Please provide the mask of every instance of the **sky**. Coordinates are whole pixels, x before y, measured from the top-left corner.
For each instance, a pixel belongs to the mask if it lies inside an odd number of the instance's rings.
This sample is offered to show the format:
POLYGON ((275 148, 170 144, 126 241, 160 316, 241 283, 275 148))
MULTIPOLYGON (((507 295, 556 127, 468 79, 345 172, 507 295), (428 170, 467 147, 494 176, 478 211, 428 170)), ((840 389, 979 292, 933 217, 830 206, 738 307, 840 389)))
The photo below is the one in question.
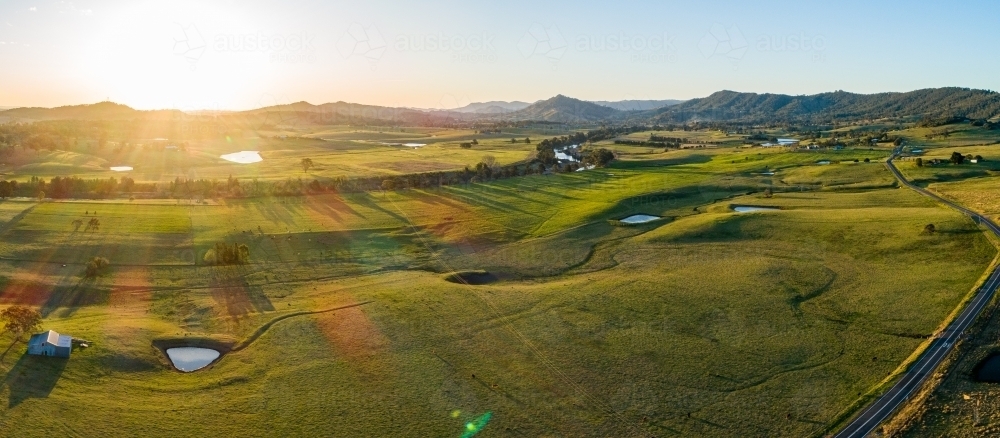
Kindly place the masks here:
POLYGON ((59 106, 112 100, 139 109, 232 110, 303 101, 315 104, 340 101, 400 107, 453 108, 473 102, 495 100, 532 102, 559 94, 587 100, 684 99, 703 97, 720 90, 793 94, 810 94, 838 90, 867 93, 951 86, 1000 90, 1000 57, 991 51, 1000 44, 1000 2, 972 1, 955 4, 921 1, 603 1, 313 1, 307 0, 47 1, 0 0, 0 106, 59 106))

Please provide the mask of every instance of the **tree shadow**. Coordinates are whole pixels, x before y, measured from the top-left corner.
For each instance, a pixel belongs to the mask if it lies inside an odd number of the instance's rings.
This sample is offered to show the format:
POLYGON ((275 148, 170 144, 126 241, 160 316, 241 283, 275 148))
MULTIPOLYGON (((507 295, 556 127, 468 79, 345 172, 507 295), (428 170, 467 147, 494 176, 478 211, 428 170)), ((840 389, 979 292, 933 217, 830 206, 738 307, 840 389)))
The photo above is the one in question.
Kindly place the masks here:
POLYGON ((305 206, 319 214, 329 217, 338 222, 343 223, 342 214, 354 215, 367 220, 365 216, 354 209, 338 194, 328 194, 330 195, 312 196, 308 196, 304 198, 305 206))
POLYGON ((9 399, 8 408, 14 408, 29 398, 47 398, 56 385, 68 363, 68 359, 62 358, 36 356, 24 354, 7 374, 1 386, 9 387, 9 399))
POLYGON ((110 292, 106 289, 100 288, 96 279, 90 278, 84 278, 72 286, 52 286, 52 291, 45 303, 41 307, 40 312, 44 318, 53 315, 61 317, 69 317, 82 307, 106 303, 110 292))
POLYGON ((403 224, 409 224, 408 219, 394 212, 383 207, 379 204, 377 199, 370 194, 362 194, 360 196, 353 198, 354 202, 360 206, 381 212, 403 224))
POLYGON ((0 234, 2 234, 9 230, 13 229, 20 221, 34 210, 37 206, 37 204, 24 210, 20 213, 16 215, 6 222, 1 224, 0 225, 0 234))
MULTIPOLYGON (((292 226, 296 223, 295 219, 299 213, 292 211, 293 208, 287 199, 277 198, 271 198, 266 202, 254 202, 251 204, 258 214, 275 225, 282 224, 286 226, 292 226)), ((249 209, 246 203, 240 203, 239 207, 245 209, 249 209)))
POLYGON ((254 312, 262 313, 275 310, 273 304, 266 295, 260 285, 252 284, 245 279, 250 272, 242 265, 236 266, 221 266, 213 268, 210 274, 210 289, 212 297, 228 317, 238 320, 243 318, 254 312))

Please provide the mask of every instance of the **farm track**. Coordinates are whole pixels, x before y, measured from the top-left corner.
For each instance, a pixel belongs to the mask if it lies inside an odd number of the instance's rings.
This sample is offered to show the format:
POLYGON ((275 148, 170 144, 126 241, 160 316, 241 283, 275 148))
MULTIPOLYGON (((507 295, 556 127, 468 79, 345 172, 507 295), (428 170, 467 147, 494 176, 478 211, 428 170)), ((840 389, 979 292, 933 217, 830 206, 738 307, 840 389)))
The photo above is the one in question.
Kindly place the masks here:
POLYGON ((277 323, 290 318, 299 316, 326 313, 365 305, 374 302, 370 300, 326 309, 311 311, 298 311, 276 317, 261 326, 253 333, 231 349, 231 351, 239 351, 248 347, 277 323))

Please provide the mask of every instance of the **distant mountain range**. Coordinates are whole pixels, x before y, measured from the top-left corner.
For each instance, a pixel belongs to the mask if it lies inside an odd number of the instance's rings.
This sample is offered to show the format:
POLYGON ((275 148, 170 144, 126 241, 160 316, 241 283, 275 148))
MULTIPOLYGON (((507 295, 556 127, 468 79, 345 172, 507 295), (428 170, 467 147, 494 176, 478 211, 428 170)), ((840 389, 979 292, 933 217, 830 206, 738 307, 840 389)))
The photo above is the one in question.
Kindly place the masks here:
POLYGON ((504 116, 512 120, 531 120, 566 123, 581 123, 605 121, 620 118, 623 112, 609 107, 560 95, 552 98, 534 103, 529 106, 504 116))
POLYGON ((656 110, 650 118, 653 122, 680 123, 696 121, 723 121, 753 123, 778 122, 827 122, 837 120, 867 120, 891 117, 924 117, 933 118, 962 117, 972 119, 989 119, 1000 115, 1000 94, 992 91, 961 88, 939 88, 900 93, 857 94, 841 91, 813 95, 797 96, 719 91, 705 98, 693 99, 677 105, 656 110))
POLYGON ((0 111, 0 122, 12 120, 51 120, 64 119, 109 120, 153 119, 168 120, 183 117, 215 117, 270 125, 293 124, 351 124, 364 123, 430 126, 447 126, 468 122, 529 121, 575 124, 612 123, 619 122, 675 124, 694 122, 732 122, 746 124, 785 122, 827 123, 834 121, 870 120, 884 118, 946 118, 993 119, 1000 117, 1000 94, 992 91, 961 88, 937 88, 901 93, 858 94, 841 91, 801 96, 720 91, 706 97, 686 101, 668 100, 638 100, 589 102, 561 95, 532 103, 496 101, 475 103, 451 110, 428 110, 386 107, 343 102, 314 105, 305 101, 236 112, 194 111, 187 113, 176 110, 142 111, 111 102, 50 108, 17 108, 0 111))
POLYGON ((517 111, 525 108, 531 105, 530 103, 518 101, 513 101, 509 102, 503 101, 491 101, 487 102, 475 102, 462 107, 448 110, 461 113, 488 114, 502 114, 517 111))
POLYGON ((671 100, 633 100, 611 101, 592 101, 592 103, 616 109, 622 111, 638 111, 651 110, 676 105, 685 101, 681 100, 671 100))
MULTIPOLYGON (((451 109, 451 111, 462 113, 485 114, 503 114, 515 112, 526 108, 532 105, 532 103, 517 101, 505 102, 507 101, 490 101, 488 102, 475 102, 460 108, 451 109)), ((611 101, 591 101, 591 103, 623 111, 638 111, 651 110, 678 104, 684 102, 683 100, 674 100, 633 100, 611 101)))
POLYGON ((53 108, 27 107, 17 108, 0 111, 0 116, 15 120, 19 119, 36 120, 52 120, 67 119, 90 120, 107 120, 145 118, 169 118, 180 117, 185 114, 178 110, 164 110, 142 111, 123 105, 111 102, 99 102, 101 103, 57 107, 53 108))

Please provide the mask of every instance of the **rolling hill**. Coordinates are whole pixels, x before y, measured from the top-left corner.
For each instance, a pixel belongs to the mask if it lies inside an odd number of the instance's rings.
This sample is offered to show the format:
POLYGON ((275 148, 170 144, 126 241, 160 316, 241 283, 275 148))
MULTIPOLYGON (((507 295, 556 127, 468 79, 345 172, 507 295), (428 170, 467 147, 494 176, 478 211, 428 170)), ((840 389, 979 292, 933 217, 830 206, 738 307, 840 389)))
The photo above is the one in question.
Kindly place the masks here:
POLYGON ((127 106, 111 102, 50 108, 17 108, 0 111, 0 121, 67 120, 129 120, 133 119, 170 120, 185 116, 209 116, 269 124, 321 124, 390 123, 423 126, 443 126, 466 122, 533 121, 560 123, 589 123, 612 122, 649 123, 729 122, 740 123, 827 123, 888 118, 925 119, 946 119, 961 118, 995 120, 1000 116, 1000 92, 951 87, 896 93, 859 94, 842 91, 800 96, 719 91, 707 97, 684 101, 666 100, 585 101, 561 95, 533 103, 495 101, 474 103, 454 110, 422 110, 338 102, 315 105, 304 101, 237 112, 215 112, 208 114, 199 111, 184 113, 178 110, 139 111, 127 106))
POLYGON ((475 118, 475 115, 467 115, 450 111, 439 111, 427 112, 414 109, 377 106, 343 102, 328 103, 316 105, 303 101, 295 103, 271 106, 240 112, 237 116, 268 119, 269 123, 288 124, 306 124, 327 125, 384 122, 417 125, 438 125, 451 123, 460 118, 475 118))
POLYGON ((546 100, 537 102, 523 109, 510 114, 509 118, 515 120, 530 120, 567 123, 583 123, 613 120, 621 117, 622 112, 616 109, 560 95, 546 100))
POLYGON ((680 123, 696 121, 729 121, 755 123, 768 122, 822 122, 873 119, 892 117, 940 118, 959 117, 974 119, 990 119, 1000 114, 1000 94, 992 91, 961 88, 938 88, 899 93, 859 94, 840 91, 812 95, 798 96, 720 91, 705 98, 695 99, 655 111, 651 118, 652 122, 680 123))
POLYGON ((530 103, 518 101, 490 101, 486 102, 474 102, 462 107, 449 110, 454 112, 478 114, 502 114, 517 111, 525 108, 531 105, 530 103))
POLYGON ((136 110, 128 106, 106 101, 98 103, 58 107, 54 108, 24 107, 0 111, 0 116, 16 120, 22 119, 33 120, 63 120, 67 119, 86 120, 116 120, 142 118, 168 119, 183 116, 182 112, 178 110, 162 110, 146 111, 136 110))
POLYGON ((679 104, 685 102, 682 100, 668 99, 666 100, 632 100, 610 101, 592 101, 593 103, 623 111, 637 111, 652 110, 679 104))

